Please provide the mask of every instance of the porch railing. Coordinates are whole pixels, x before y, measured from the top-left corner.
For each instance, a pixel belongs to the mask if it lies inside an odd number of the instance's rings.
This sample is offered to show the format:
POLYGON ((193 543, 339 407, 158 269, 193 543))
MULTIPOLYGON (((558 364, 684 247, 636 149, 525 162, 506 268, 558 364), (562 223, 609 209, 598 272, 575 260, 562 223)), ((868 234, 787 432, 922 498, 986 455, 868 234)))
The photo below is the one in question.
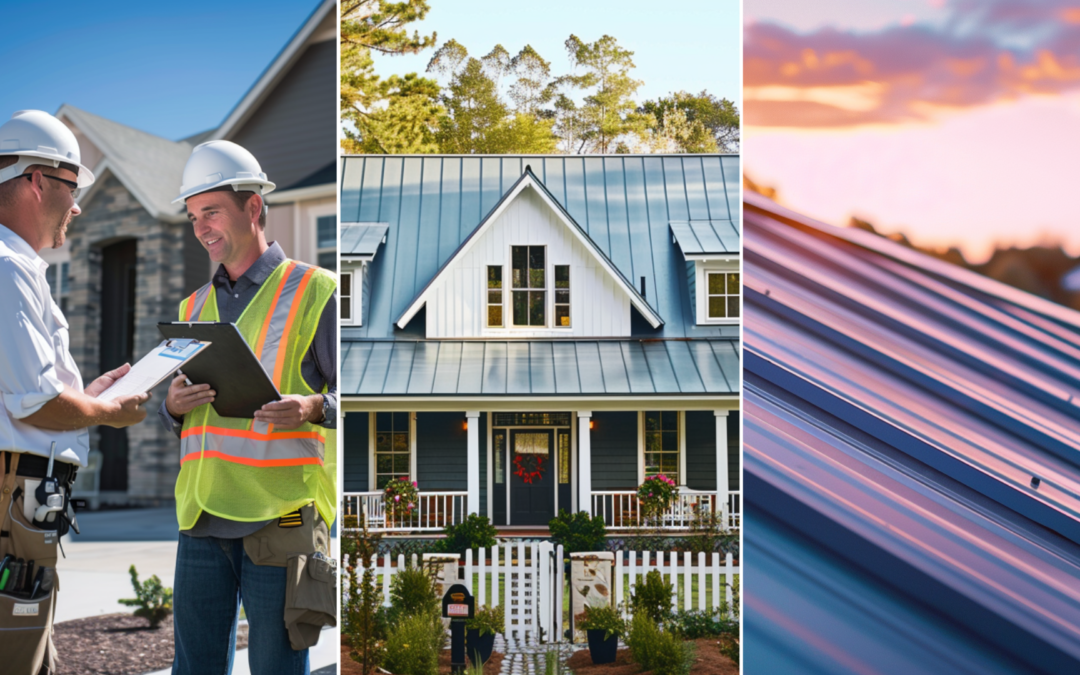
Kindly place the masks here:
MULTIPOLYGON (((741 522, 741 501, 739 492, 728 492, 727 504, 722 504, 722 498, 714 491, 700 491, 681 489, 678 497, 668 510, 660 516, 659 524, 666 529, 683 530, 691 529, 696 513, 721 513, 722 520, 730 531, 739 529, 741 522)), ((635 490, 621 491, 592 491, 593 514, 602 517, 608 530, 626 530, 646 525, 635 490)))
MULTIPOLYGON (((380 532, 410 532, 439 531, 450 525, 460 524, 467 515, 467 492, 423 491, 419 493, 416 509, 408 515, 391 516, 386 512, 382 492, 344 493, 341 512, 346 517, 353 516, 366 517, 369 530, 380 532)), ((348 531, 357 529, 361 526, 358 519, 354 526, 350 518, 342 529, 348 531)))

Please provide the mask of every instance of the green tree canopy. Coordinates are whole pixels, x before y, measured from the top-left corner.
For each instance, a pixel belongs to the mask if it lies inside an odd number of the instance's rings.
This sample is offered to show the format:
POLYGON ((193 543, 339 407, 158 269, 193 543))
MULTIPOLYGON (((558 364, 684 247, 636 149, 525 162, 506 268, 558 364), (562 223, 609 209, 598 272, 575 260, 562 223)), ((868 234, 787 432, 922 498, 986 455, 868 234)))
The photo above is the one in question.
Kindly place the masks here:
POLYGON ((653 117, 658 142, 655 149, 662 151, 703 153, 708 152, 737 152, 739 148, 739 111, 730 100, 717 98, 704 90, 696 95, 681 91, 654 101, 646 101, 637 111, 653 117))
POLYGON ((406 26, 424 18, 429 8, 426 0, 341 0, 341 63, 340 108, 346 138, 342 149, 347 152, 437 152, 433 133, 440 111, 437 101, 438 87, 436 82, 413 74, 382 79, 375 73, 371 53, 396 54, 416 53, 435 44, 436 34, 422 36, 416 30, 409 34, 406 26))

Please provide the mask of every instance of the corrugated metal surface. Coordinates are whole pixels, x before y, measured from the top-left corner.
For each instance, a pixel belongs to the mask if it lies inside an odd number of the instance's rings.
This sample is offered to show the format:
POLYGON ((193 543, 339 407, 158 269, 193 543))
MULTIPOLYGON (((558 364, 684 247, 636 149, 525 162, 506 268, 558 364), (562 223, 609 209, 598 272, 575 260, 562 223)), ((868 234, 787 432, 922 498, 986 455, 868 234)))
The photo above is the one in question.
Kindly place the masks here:
POLYGON ((384 223, 346 223, 341 226, 341 237, 340 254, 344 257, 354 257, 368 259, 373 258, 386 235, 389 226, 384 223))
POLYGON ((428 156, 360 156, 343 158, 341 201, 341 222, 388 222, 387 244, 370 267, 372 296, 365 300, 365 326, 343 329, 343 337, 385 338, 395 336, 394 321, 529 166, 548 190, 636 289, 645 276, 646 300, 666 321, 658 331, 643 323, 633 333, 642 337, 736 337, 738 328, 694 325, 683 256, 671 237, 669 222, 739 220, 738 156, 644 156, 428 156))
POLYGON ((738 254, 741 249, 740 234, 737 223, 727 220, 709 220, 705 221, 687 221, 670 223, 672 234, 685 256, 697 256, 731 254, 738 254))
POLYGON ((1080 541, 1080 316, 864 232, 833 228, 793 214, 756 195, 746 195, 745 229, 745 431, 746 561, 756 572, 746 585, 746 672, 910 673, 1075 672, 1080 668, 1080 541))
POLYGON ((737 340, 653 341, 353 341, 343 343, 342 364, 339 386, 343 396, 462 396, 515 395, 545 396, 604 395, 733 394, 738 391, 739 365, 737 340))

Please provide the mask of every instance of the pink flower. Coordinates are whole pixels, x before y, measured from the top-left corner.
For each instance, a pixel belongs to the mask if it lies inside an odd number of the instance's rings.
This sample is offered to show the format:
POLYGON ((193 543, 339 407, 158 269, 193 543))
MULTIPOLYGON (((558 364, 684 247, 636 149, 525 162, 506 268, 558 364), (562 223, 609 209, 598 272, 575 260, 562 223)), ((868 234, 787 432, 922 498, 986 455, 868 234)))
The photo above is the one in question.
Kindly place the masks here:
POLYGON ((413 480, 412 485, 414 488, 417 487, 417 482, 413 480))
POLYGON ((650 497, 654 496, 653 495, 653 493, 651 492, 647 495, 650 497))
POLYGON ((397 502, 401 501, 400 500, 400 495, 395 495, 394 497, 394 501, 397 502))

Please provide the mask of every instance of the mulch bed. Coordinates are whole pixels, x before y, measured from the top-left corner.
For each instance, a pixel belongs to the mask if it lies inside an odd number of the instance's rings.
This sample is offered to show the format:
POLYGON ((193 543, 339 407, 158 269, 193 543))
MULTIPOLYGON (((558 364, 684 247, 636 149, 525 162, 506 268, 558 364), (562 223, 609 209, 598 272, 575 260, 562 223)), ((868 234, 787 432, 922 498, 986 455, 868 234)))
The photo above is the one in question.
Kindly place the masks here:
MULTIPOLYGON (((172 616, 165 619, 156 630, 149 630, 147 620, 128 614, 117 613, 58 623, 54 627, 54 639, 59 655, 58 674, 63 675, 136 675, 166 668, 172 664, 174 656, 174 637, 172 616)), ((245 623, 237 628, 237 650, 247 646, 248 627, 245 623)))
MULTIPOLYGON (((346 636, 342 634, 340 654, 340 660, 341 664, 340 675, 363 675, 361 665, 350 658, 349 654, 351 650, 346 636)), ((493 652, 491 657, 484 665, 484 675, 498 675, 503 658, 501 653, 493 652)), ((440 654, 439 667, 439 673, 450 673, 450 650, 445 650, 440 654)))
MULTIPOLYGON (((629 649, 618 649, 615 663, 596 665, 592 662, 589 651, 585 649, 577 652, 566 662, 575 675, 647 675, 653 671, 640 671, 640 667, 631 661, 629 649)), ((717 640, 713 638, 701 638, 694 641, 696 645, 695 661, 690 672, 694 675, 739 675, 739 669, 734 662, 719 653, 717 640)))

